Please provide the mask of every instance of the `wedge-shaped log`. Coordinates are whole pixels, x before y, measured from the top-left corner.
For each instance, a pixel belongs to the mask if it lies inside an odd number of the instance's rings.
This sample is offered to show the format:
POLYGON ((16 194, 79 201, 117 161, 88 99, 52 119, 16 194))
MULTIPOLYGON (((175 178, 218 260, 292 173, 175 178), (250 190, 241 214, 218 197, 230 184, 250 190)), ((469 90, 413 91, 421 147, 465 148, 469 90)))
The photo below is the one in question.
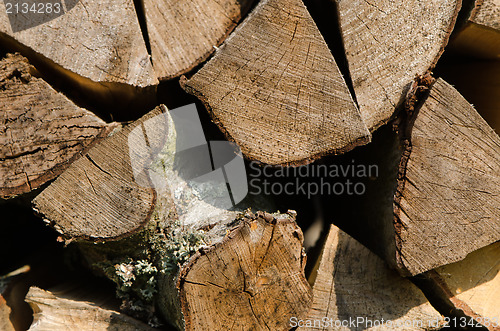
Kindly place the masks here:
MULTIPOLYGON (((155 204, 156 194, 152 186, 139 185, 134 176, 128 142, 129 136, 132 130, 149 119, 159 115, 166 111, 164 107, 158 107, 137 121, 125 127, 90 150, 85 155, 75 162, 60 176, 34 199, 34 208, 67 239, 85 238, 94 240, 115 238, 139 231, 148 220, 155 204)), ((140 158, 138 162, 144 162, 140 158)))
POLYGON ((291 319, 291 326, 303 326, 298 330, 344 330, 348 329, 371 330, 433 330, 444 325, 444 321, 441 315, 435 310, 416 286, 409 280, 400 276, 396 271, 389 269, 385 262, 350 236, 332 224, 317 264, 317 269, 311 274, 310 281, 313 285, 313 304, 305 320, 291 319))
POLYGON ((161 0, 143 0, 153 63, 156 74, 160 80, 169 79, 179 76, 191 70, 196 66, 206 60, 208 56, 214 52, 216 46, 220 45, 247 12, 253 0, 242 0, 206 1, 201 0, 191 1, 161 0))
POLYGON ((8 9, 0 11, 0 41, 5 44, 16 43, 31 50, 55 63, 64 69, 95 82, 122 83, 143 88, 157 83, 142 35, 132 0, 108 1, 95 1, 85 0, 75 1, 41 2, 30 0, 20 3, 17 7, 11 2, 1 0, 2 8, 8 9), (30 10, 35 5, 37 12, 30 11, 26 12, 23 8, 24 4, 28 5, 30 10), (9 9, 5 7, 9 3, 14 7, 9 9))
POLYGON ((41 78, 33 77, 30 72, 30 66, 25 57, 9 54, 0 61, 0 198, 7 198, 26 193, 37 188, 61 174, 64 169, 95 143, 108 135, 117 124, 107 124, 90 112, 77 106, 62 94, 57 92, 41 78))
POLYGON ((201 99, 212 114, 213 119, 229 139, 237 143, 246 157, 268 164, 302 164, 329 153, 342 153, 369 141, 370 135, 354 103, 332 55, 303 3, 299 0, 263 0, 256 7, 219 49, 211 60, 190 79, 182 82, 185 90, 201 99))
POLYGON ((462 260, 471 252, 500 240, 500 211, 498 207, 500 200, 500 138, 465 99, 450 85, 439 78, 432 86, 429 94, 418 111, 410 129, 408 145, 402 159, 394 205, 394 218, 396 234, 396 258, 398 267, 405 272, 414 275, 443 265, 462 260))
POLYGON ((155 330, 147 325, 128 316, 115 311, 104 308, 91 302, 81 301, 72 298, 71 292, 52 293, 36 287, 31 287, 25 299, 32 309, 34 314, 33 318, 33 322, 29 330, 36 331, 50 330, 55 331, 73 329, 88 330, 90 325, 93 330, 151 331, 155 330))
POLYGON ((364 1, 336 0, 340 26, 350 73, 356 97, 363 120, 371 131, 388 122, 397 107, 401 105, 407 91, 417 74, 422 75, 435 65, 446 45, 461 4, 460 0, 438 2, 432 1, 364 1))

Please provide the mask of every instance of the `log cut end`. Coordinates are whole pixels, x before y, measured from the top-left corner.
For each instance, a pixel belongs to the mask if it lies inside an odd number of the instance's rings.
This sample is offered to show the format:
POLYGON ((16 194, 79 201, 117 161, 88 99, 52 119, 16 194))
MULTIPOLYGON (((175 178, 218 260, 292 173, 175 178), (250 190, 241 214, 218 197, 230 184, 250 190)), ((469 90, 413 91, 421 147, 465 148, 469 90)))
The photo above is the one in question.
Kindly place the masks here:
POLYGON ((374 2, 361 0, 350 1, 338 0, 339 20, 347 59, 355 93, 363 119, 369 129, 373 131, 390 120, 396 108, 402 104, 405 94, 416 74, 422 75, 434 66, 441 55, 453 29, 458 12, 461 6, 460 0, 442 2, 414 0, 380 1, 374 2))
POLYGON ((34 209, 46 219, 66 238, 84 238, 94 240, 112 239, 130 235, 142 229, 144 225, 148 222, 155 205, 156 195, 152 185, 148 181, 147 175, 133 172, 139 168, 143 169, 138 163, 148 161, 148 156, 140 153, 146 151, 146 146, 154 146, 161 143, 165 135, 154 130, 165 127, 158 125, 153 125, 147 120, 162 118, 167 109, 163 106, 157 108, 103 141, 74 163, 48 187, 33 200, 34 209), (147 131, 149 135, 145 139, 142 133, 147 131))
POLYGON ((498 207, 500 200, 500 138, 465 99, 450 85, 439 78, 430 89, 430 93, 417 113, 411 132, 408 148, 402 162, 399 177, 399 185, 394 205, 397 249, 399 267, 413 275, 447 264, 461 260, 473 251, 500 240, 500 211, 498 207))
POLYGON ((171 79, 189 71, 207 59, 234 28, 240 19, 245 15, 253 0, 226 0, 214 2, 200 0, 192 1, 185 1, 169 0, 165 1, 151 0, 145 0, 144 5, 148 31, 151 45, 152 58, 155 70, 160 80, 171 79))
POLYGON ((312 298, 311 289, 304 276, 305 257, 302 246, 303 238, 302 232, 295 222, 295 213, 281 214, 259 213, 254 215, 247 213, 243 219, 219 242, 196 253, 181 273, 178 284, 186 329, 268 329, 275 330, 288 328, 290 317, 303 317, 310 306, 312 298))
POLYGON ((214 120, 229 139, 237 143, 246 157, 268 164, 302 164, 329 153, 342 153, 370 141, 370 134, 365 125, 331 53, 302 1, 266 0, 259 3, 246 19, 224 43, 209 62, 189 80, 182 81, 185 90, 201 99, 210 111, 214 120))
POLYGON ((26 193, 37 188, 61 174, 66 167, 96 142, 107 136, 117 124, 107 124, 90 112, 77 106, 63 95, 57 92, 47 83, 43 79, 32 76, 30 66, 27 59, 17 54, 10 54, 0 61, 0 146, 0 197, 7 198, 26 193))
MULTIPOLYGON (((99 1, 79 0, 64 5, 60 2, 52 3, 42 3, 47 5, 46 12, 42 14, 45 8, 37 7, 38 12, 13 9, 9 12, 2 10, 0 14, 0 41, 6 44, 10 44, 18 50, 23 50, 23 54, 34 54, 48 59, 64 69, 95 82, 120 83, 140 87, 152 86, 158 84, 142 35, 134 6, 133 0, 107 1, 99 1)), ((4 6, 7 1, 1 1, 4 6)), ((24 2, 29 4, 34 2, 24 2)))

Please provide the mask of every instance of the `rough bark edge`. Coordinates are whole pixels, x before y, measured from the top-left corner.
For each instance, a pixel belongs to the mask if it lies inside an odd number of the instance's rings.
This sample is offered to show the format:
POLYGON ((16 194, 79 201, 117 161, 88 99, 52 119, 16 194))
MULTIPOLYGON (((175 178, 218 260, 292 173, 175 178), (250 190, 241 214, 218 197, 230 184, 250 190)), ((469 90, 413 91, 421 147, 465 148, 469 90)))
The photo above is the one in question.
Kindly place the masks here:
POLYGON ((21 189, 25 185, 9 188, 0 188, 0 199, 9 199, 14 198, 20 195, 28 193, 39 188, 46 183, 54 179, 64 172, 72 163, 88 152, 91 148, 104 139, 118 126, 117 122, 112 124, 104 126, 99 133, 91 142, 91 143, 67 160, 58 164, 44 173, 33 181, 27 181, 30 190, 21 189))
POLYGON ((240 13, 240 17, 236 17, 235 19, 230 19, 232 23, 226 27, 225 33, 218 39, 216 41, 214 46, 199 57, 188 66, 183 69, 181 69, 174 73, 163 77, 156 77, 161 82, 172 80, 181 76, 185 74, 189 73, 212 56, 217 49, 213 47, 219 47, 227 38, 234 30, 250 11, 254 4, 260 0, 249 0, 247 6, 240 13))
MULTIPOLYGON (((455 318, 460 320, 469 318, 475 320, 475 325, 481 325, 478 321, 482 320, 484 316, 475 313, 469 305, 463 301, 455 297, 452 292, 448 287, 446 283, 439 274, 434 270, 430 270, 419 275, 409 278, 422 292, 436 310, 443 315, 451 318, 455 318)), ((488 328, 482 325, 483 326, 478 329, 483 330, 500 331, 500 326, 488 328)))
MULTIPOLYGON (((246 153, 247 151, 242 149, 242 153, 245 159, 256 163, 261 166, 268 165, 276 167, 283 166, 290 166, 294 167, 306 165, 326 156, 343 154, 348 152, 357 147, 365 145, 371 142, 371 136, 372 135, 358 138, 351 143, 340 149, 332 149, 327 151, 314 154, 306 158, 288 161, 288 162, 269 164, 249 157, 246 153)), ((226 129, 211 107, 206 96, 201 92, 187 85, 188 78, 184 75, 180 77, 179 83, 184 91, 198 98, 207 110, 212 120, 223 134, 227 140, 232 142, 239 146, 237 142, 226 129)))
MULTIPOLYGON (((157 193, 152 184, 151 178, 146 174, 147 181, 148 180, 151 193, 152 193, 150 207, 144 220, 137 225, 133 230, 116 236, 104 237, 91 237, 86 235, 78 236, 67 236, 61 233, 59 240, 65 242, 65 246, 74 241, 83 241, 97 243, 103 243, 109 241, 116 241, 136 235, 140 234, 149 223, 156 208, 157 197, 157 193)), ((46 215, 41 212, 32 204, 32 208, 35 214, 42 219, 59 233, 58 229, 54 226, 54 222, 44 216, 46 215)), ((158 108, 162 114, 168 111, 165 105, 162 104, 154 108, 158 108)), ((151 112, 141 117, 145 119, 140 123, 143 123, 150 117, 147 117, 151 112)), ((81 155, 90 158, 87 154, 81 155)), ((90 162, 94 163, 94 161, 90 159, 90 162)), ((130 123, 131 126, 134 123, 130 123)))
MULTIPOLYGON (((184 321, 184 326, 186 330, 191 330, 191 319, 189 318, 189 314, 186 314, 187 310, 187 300, 185 291, 183 286, 186 278, 192 267, 200 257, 204 255, 209 251, 224 244, 232 239, 232 234, 238 231, 251 221, 259 218, 272 225, 275 227, 280 223, 295 223, 295 228, 300 229, 294 220, 296 215, 294 211, 288 211, 284 214, 289 214, 291 218, 280 217, 282 218, 276 218, 271 214, 264 212, 258 212, 254 214, 247 215, 227 232, 226 236, 220 241, 207 247, 201 249, 192 256, 187 264, 181 270, 177 278, 175 285, 176 289, 179 294, 180 300, 181 313, 184 321)), ((302 272, 304 272, 307 258, 304 252, 302 252, 302 257, 301 262, 302 272)), ((300 237, 297 238, 303 242, 303 233, 299 231, 294 233, 300 237)), ((307 286, 311 287, 304 276, 303 280, 307 286)))
MULTIPOLYGON (((91 111, 97 116, 106 121, 106 114, 101 112, 108 108, 115 109, 122 108, 125 114, 132 112, 135 114, 143 114, 153 108, 157 105, 157 88, 159 83, 157 77, 155 84, 141 87, 124 83, 103 81, 98 82, 69 70, 14 38, 0 31, 0 50, 12 53, 18 53, 27 58, 30 64, 40 73, 42 78, 48 82, 56 91, 61 92, 69 98, 74 103, 82 108, 86 108, 91 111), (52 83, 57 80, 57 84, 52 83), (90 110, 97 107, 99 109, 90 110), (53 85, 58 85, 57 88, 53 85)), ((120 118, 116 120, 125 120, 120 118)))
MULTIPOLYGON (((398 167, 398 173, 396 179, 397 183, 394 195, 393 208, 393 222, 395 238, 395 266, 403 276, 411 276, 412 274, 406 266, 403 255, 401 253, 402 244, 401 241, 401 232, 404 227, 400 219, 400 214, 405 212, 400 208, 400 202, 405 189, 407 164, 411 156, 412 149, 411 136, 413 125, 418 115, 419 110, 429 95, 429 91, 436 80, 431 75, 429 71, 425 75, 421 76, 417 75, 406 97, 404 104, 403 114, 400 114, 395 123, 395 125, 400 137, 401 146, 403 150, 401 160, 398 167)), ((394 258, 391 255, 390 259, 394 258)))

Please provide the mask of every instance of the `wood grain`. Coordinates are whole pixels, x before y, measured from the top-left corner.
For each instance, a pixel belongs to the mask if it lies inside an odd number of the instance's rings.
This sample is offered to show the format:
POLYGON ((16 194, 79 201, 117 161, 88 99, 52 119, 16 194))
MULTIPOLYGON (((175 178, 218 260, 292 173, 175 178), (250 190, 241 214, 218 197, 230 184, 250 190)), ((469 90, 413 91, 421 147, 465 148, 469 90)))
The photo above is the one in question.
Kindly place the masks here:
POLYGON ((153 63, 156 74, 160 80, 171 79, 189 71, 209 57, 222 42, 246 13, 254 0, 241 0, 205 1, 201 0, 189 1, 163 0, 144 0, 144 5, 153 63))
POLYGON ((56 294, 41 289, 36 287, 31 287, 27 293, 26 300, 33 310, 34 314, 34 320, 29 330, 34 331, 45 331, 88 330, 99 331, 112 330, 135 331, 149 331, 154 329, 128 316, 115 311, 102 308, 90 302, 76 300, 72 299, 70 293, 56 294))
POLYGON ((190 79, 183 82, 184 88, 201 99, 211 112, 213 119, 225 133, 227 137, 237 143, 246 157, 268 164, 295 164, 306 163, 327 153, 342 153, 369 141, 370 135, 364 124, 332 55, 303 3, 299 0, 263 0, 256 7, 219 49, 211 60, 190 79))
POLYGON ((313 284, 313 304, 304 322, 310 321, 311 327, 303 327, 298 330, 348 330, 352 329, 361 330, 431 330, 443 325, 443 318, 431 305, 415 285, 392 270, 378 257, 347 234, 335 226, 331 225, 316 271, 311 275, 310 280, 313 284), (356 327, 337 325, 325 325, 318 322, 326 320, 339 323, 351 319, 356 320, 363 317, 363 322, 356 327), (391 321, 393 325, 387 324, 375 325, 382 320, 391 321))
POLYGON ((396 233, 397 256, 399 267, 412 275, 463 259, 471 252, 499 240, 500 236, 500 211, 498 207, 500 200, 500 138, 465 99, 450 85, 439 78, 431 88, 430 93, 419 111, 412 128, 408 158, 404 158, 401 165, 399 177, 399 184, 394 206, 396 233))
POLYGON ((456 16, 461 5, 461 0, 447 1, 398 1, 336 0, 339 13, 340 27, 350 74, 360 111, 367 126, 371 131, 388 122, 395 110, 403 101, 406 93, 417 74, 422 75, 435 65, 447 43, 450 34, 454 26, 456 16))
MULTIPOLYGON (((137 182, 133 172, 132 165, 136 157, 139 162, 143 162, 142 155, 136 155, 129 152, 128 138, 131 131, 149 119, 162 114, 167 110, 164 106, 160 106, 144 116, 103 141, 74 163, 48 187, 33 200, 34 209, 53 225, 66 238, 83 238, 98 240, 116 238, 129 235, 140 230, 148 220, 155 204, 155 190, 141 182, 137 182)), ((159 133, 156 138, 163 139, 159 133)))
MULTIPOLYGON (((157 84, 157 80, 144 42, 132 0, 110 0, 102 1, 80 0, 61 15, 51 19, 40 14, 8 16, 5 10, 0 11, 0 41, 13 40, 27 47, 65 69, 96 82, 103 82, 122 83, 139 87, 145 87, 157 84)), ((0 6, 4 9, 6 1, 2 0, 0 6)), ((37 1, 26 0, 30 4, 37 1)))
POLYGON ((10 54, 0 61, 0 197, 7 198, 29 192, 37 188, 56 177, 85 151, 96 142, 107 136, 117 124, 107 124, 90 112, 75 105, 62 94, 57 92, 47 83, 42 79, 31 76, 29 63, 25 58, 19 55, 10 54))
POLYGON ((462 310, 466 315, 474 318, 481 324, 485 326, 490 330, 500 330, 500 326, 495 321, 500 321, 500 241, 469 254, 464 260, 451 264, 440 267, 435 270, 441 281, 441 286, 445 287, 446 299, 450 301, 456 310, 462 310))
POLYGON ((223 240, 215 243, 202 254, 198 254, 192 258, 189 266, 182 274, 179 282, 184 316, 187 330, 226 329, 269 329, 273 330, 288 329, 290 316, 303 317, 311 303, 311 290, 303 274, 305 260, 302 251, 302 232, 290 215, 257 214, 257 217, 245 219, 236 227, 230 230, 223 240))

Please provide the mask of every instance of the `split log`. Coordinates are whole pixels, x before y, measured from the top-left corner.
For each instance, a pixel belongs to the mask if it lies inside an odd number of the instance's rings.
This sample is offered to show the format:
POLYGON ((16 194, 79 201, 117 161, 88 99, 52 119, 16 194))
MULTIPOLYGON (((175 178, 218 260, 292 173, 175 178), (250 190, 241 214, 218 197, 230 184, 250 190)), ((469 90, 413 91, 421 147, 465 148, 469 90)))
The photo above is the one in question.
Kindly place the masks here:
POLYGON ((371 131, 388 122, 395 110, 403 103, 406 93, 411 85, 416 74, 422 75, 433 68, 442 53, 455 24, 455 20, 461 5, 459 0, 442 2, 426 1, 384 1, 380 2, 336 0, 339 18, 339 23, 350 73, 357 101, 363 120, 371 131))
POLYGON ((500 59, 500 3, 495 0, 474 0, 474 7, 471 11, 468 19, 464 26, 455 33, 449 47, 455 51, 476 57, 486 59, 500 59))
POLYGON ((48 81, 83 106, 96 112, 99 116, 108 120, 128 121, 137 119, 137 114, 143 114, 156 105, 156 88, 158 83, 143 39, 134 7, 133 0, 107 1, 79 0, 53 1, 42 1, 28 0, 18 3, 1 0, 0 6, 4 8, 9 2, 12 6, 10 15, 3 9, 0 14, 0 47, 10 52, 18 52, 27 58, 48 81), (23 12, 26 3, 31 11, 35 5, 43 13, 23 12), (54 10, 57 4, 61 8, 57 14, 54 10), (48 13, 50 5, 52 12, 48 13))
POLYGON ((310 277, 310 281, 313 285, 313 303, 306 319, 299 321, 293 318, 290 322, 292 327, 301 324, 299 330, 346 330, 350 329, 361 330, 433 330, 444 325, 443 317, 435 310, 416 286, 393 270, 389 269, 387 265, 370 251, 344 232, 332 224, 315 270, 310 277))
POLYGON ((31 9, 35 5, 37 12, 29 11, 24 13, 23 5, 16 6, 9 2, 12 6, 6 7, 8 2, 2 0, 2 6, 8 10, 0 12, 0 42, 5 44, 16 43, 19 50, 24 49, 22 53, 30 59, 27 49, 44 57, 65 69, 96 82, 121 83, 139 87, 146 87, 157 83, 141 32, 134 5, 132 0, 110 1, 94 1, 86 0, 74 1, 52 2, 24 1, 31 9))
POLYGON ((448 327, 457 328, 465 326, 474 329, 473 327, 483 327, 489 330, 500 330, 500 242, 493 244, 471 253, 462 261, 440 267, 436 269, 414 277, 415 282, 432 302, 436 302, 435 306, 441 313, 451 317, 446 320, 448 327))
POLYGON ((164 289, 164 293, 174 294, 178 302, 172 302, 172 295, 162 297, 163 306, 168 308, 167 314, 175 317, 171 318, 181 329, 194 330, 219 329, 287 329, 291 317, 296 316, 303 319, 311 303, 311 290, 303 274, 305 259, 302 247, 303 238, 301 230, 294 222, 294 213, 274 214, 259 213, 255 215, 247 213, 235 226, 212 237, 211 245, 203 249, 190 258, 189 263, 182 264, 177 277, 166 275, 160 279, 159 289, 164 289))
POLYGON ((0 294, 0 330, 7 331, 15 331, 15 329, 9 317, 11 310, 9 306, 7 306, 7 304, 4 298, 0 294))
POLYGON ((0 169, 0 198, 8 198, 34 190, 61 174, 64 169, 95 143, 108 135, 117 124, 106 124, 90 112, 75 105, 62 94, 57 92, 42 79, 32 76, 33 69, 25 58, 19 55, 10 54, 0 61, 0 169))
POLYGON ((500 107, 498 101, 498 97, 500 94, 500 61, 492 60, 486 60, 458 58, 450 58, 447 62, 443 61, 440 65, 439 70, 436 70, 436 75, 440 76, 455 87, 476 109, 479 113, 497 133, 500 133, 500 107))
MULTIPOLYGON (((428 96, 416 112, 416 116, 409 128, 409 136, 400 166, 400 170, 394 204, 394 217, 396 252, 394 254, 397 266, 402 272, 414 275, 437 267, 464 259, 469 253, 500 240, 500 211, 498 207, 500 200, 500 138, 488 125, 465 99, 452 86, 439 78, 432 86, 428 96)), ((394 257, 388 259, 394 261, 394 257)))
MULTIPOLYGON (((186 113, 186 108, 179 113, 166 111, 165 107, 158 108, 102 142, 77 161, 47 188, 34 199, 34 208, 56 228, 66 240, 78 240, 87 260, 117 283, 125 301, 123 305, 131 310, 148 308, 139 299, 148 302, 151 310, 157 301, 161 313, 180 328, 200 329, 210 325, 239 325, 244 328, 285 327, 290 316, 303 316, 310 304, 311 292, 304 275, 305 258, 302 249, 302 233, 295 223, 293 214, 247 214, 241 217, 237 208, 225 209, 196 196, 196 188, 184 187, 184 193, 180 193, 182 176, 174 180, 175 153, 180 143, 176 138, 178 127, 171 124, 172 118, 186 113), (143 164, 150 161, 159 154, 164 175, 155 171, 155 165, 143 164), (160 182, 162 176, 176 184, 174 188, 160 182), (141 133, 148 142, 141 145, 141 133), (184 200, 176 200, 177 195, 185 195, 184 200), (175 194, 169 195, 169 189, 175 189, 175 194), (140 297, 134 301, 134 294, 140 297)), ((214 165, 218 166, 217 153, 213 153, 214 165)), ((226 168, 230 178, 233 168, 226 168)), ((184 171, 186 164, 179 160, 184 171)))
POLYGON ((154 70, 160 80, 175 78, 189 71, 207 59, 229 34, 246 13, 254 0, 226 0, 221 2, 193 1, 182 2, 173 0, 143 0, 154 70))
POLYGON ((129 152, 128 139, 130 133, 136 127, 141 127, 147 120, 162 114, 166 109, 159 107, 132 124, 125 127, 90 150, 82 157, 75 162, 59 177, 33 200, 34 208, 67 239, 85 238, 99 240, 122 237, 141 230, 153 211, 156 195, 153 187, 141 186, 136 182, 133 171, 131 156, 129 152))
POLYGON ((256 7, 217 51, 212 59, 191 78, 182 82, 184 89, 202 100, 211 114, 213 119, 229 139, 237 143, 247 158, 269 164, 300 164, 309 162, 328 153, 341 153, 368 142, 370 135, 364 124, 332 55, 302 1, 263 0, 256 7))
POLYGON ((71 293, 52 293, 36 287, 31 287, 26 297, 26 300, 34 311, 34 320, 29 330, 34 331, 46 331, 73 330, 77 329, 82 330, 88 330, 90 325, 93 330, 123 330, 127 331, 146 330, 156 330, 143 323, 121 313, 103 308, 90 302, 79 301, 71 297, 71 293))

